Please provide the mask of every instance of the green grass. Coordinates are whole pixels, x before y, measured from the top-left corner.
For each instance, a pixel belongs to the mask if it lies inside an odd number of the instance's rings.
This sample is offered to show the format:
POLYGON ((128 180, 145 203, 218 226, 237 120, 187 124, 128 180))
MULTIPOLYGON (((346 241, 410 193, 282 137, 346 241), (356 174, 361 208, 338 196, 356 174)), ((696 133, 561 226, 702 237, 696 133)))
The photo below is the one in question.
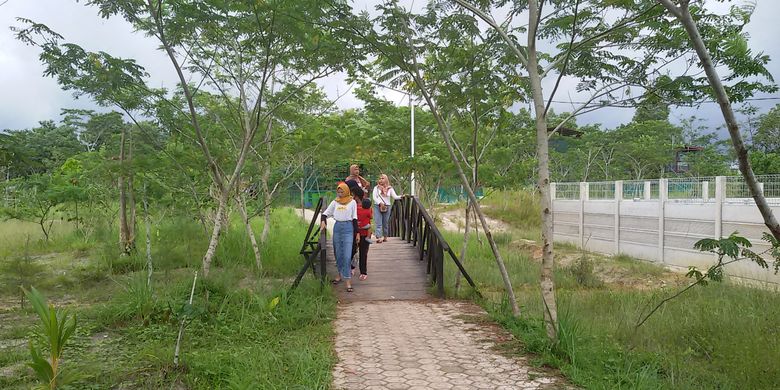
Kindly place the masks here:
MULTIPOLYGON (((528 211, 511 209, 525 207, 523 201, 502 205, 503 199, 515 199, 517 194, 492 193, 489 210, 512 225, 510 234, 497 235, 496 240, 504 257, 522 313, 519 318, 513 318, 503 293, 503 284, 487 243, 480 247, 475 240, 471 241, 464 265, 486 298, 478 301, 487 309, 491 316, 520 340, 519 354, 531 353, 535 364, 559 368, 575 385, 591 389, 774 389, 780 381, 780 356, 780 295, 775 292, 723 283, 712 283, 705 287, 697 287, 667 304, 638 329, 634 327, 641 315, 661 300, 677 291, 676 285, 654 290, 636 290, 580 283, 577 273, 587 273, 587 267, 579 271, 573 266, 555 269, 554 275, 557 291, 560 342, 552 345, 547 339, 542 318, 541 294, 539 288, 540 263, 517 249, 512 238, 534 230, 524 221, 512 221, 528 211)), ((605 260, 633 275, 659 277, 666 272, 663 268, 622 255, 605 260)), ((462 235, 445 234, 457 254, 461 251, 462 235)), ((455 267, 448 263, 446 283, 448 294, 452 294, 455 267)), ((555 246, 564 252, 575 252, 575 247, 555 246)), ((473 297, 467 287, 460 292, 463 297, 473 297)), ((535 214, 539 208, 530 207, 535 214)))
POLYGON ((653 276, 659 276, 666 272, 664 268, 656 264, 649 262, 636 259, 624 254, 619 254, 612 257, 612 260, 620 264, 625 268, 637 273, 653 276))
MULTIPOLYGON (((36 249, 37 253, 45 253, 47 246, 57 248, 57 252, 45 258, 32 256, 32 264, 39 265, 45 260, 45 265, 25 274, 30 285, 43 285, 50 300, 77 313, 79 323, 76 334, 65 350, 65 367, 87 375, 75 388, 184 388, 203 389, 222 388, 305 389, 328 388, 331 381, 331 368, 335 361, 332 346, 335 300, 328 289, 321 291, 318 281, 308 275, 293 295, 286 295, 292 278, 302 264, 298 249, 305 233, 305 225, 291 209, 274 210, 269 242, 263 249, 263 268, 259 271, 240 218, 232 217, 230 230, 223 235, 209 279, 199 278, 193 303, 194 311, 183 338, 180 367, 173 367, 173 354, 182 308, 189 295, 194 272, 199 269, 206 244, 201 226, 183 217, 170 217, 153 228, 153 252, 155 267, 152 291, 146 289, 143 230, 138 235, 139 254, 120 258, 115 252, 115 232, 99 232, 89 239, 90 250, 74 249, 73 243, 85 241, 64 235, 36 249), (279 305, 269 304, 278 297, 279 305)), ((0 370, 21 369, 12 375, 0 375, 0 388, 29 388, 33 383, 32 373, 19 365, 29 359, 25 345, 0 349, 0 370)), ((15 320, 0 324, 0 342, 30 338, 32 312, 14 305, 0 309, 0 316, 15 320)), ((15 259, 29 259, 17 244, 0 262, 1 267, 13 268, 15 259)), ((0 289, 0 300, 14 303, 15 289, 0 289)), ((0 224, 5 231, 14 232, 13 221, 0 224)), ((263 226, 256 218, 253 227, 258 237, 263 226)))
POLYGON ((541 236, 541 211, 538 200, 538 195, 534 192, 527 190, 513 190, 511 191, 491 191, 481 200, 480 204, 484 206, 483 210, 486 215, 492 218, 506 223, 513 228, 513 235, 526 239, 539 240, 541 236))

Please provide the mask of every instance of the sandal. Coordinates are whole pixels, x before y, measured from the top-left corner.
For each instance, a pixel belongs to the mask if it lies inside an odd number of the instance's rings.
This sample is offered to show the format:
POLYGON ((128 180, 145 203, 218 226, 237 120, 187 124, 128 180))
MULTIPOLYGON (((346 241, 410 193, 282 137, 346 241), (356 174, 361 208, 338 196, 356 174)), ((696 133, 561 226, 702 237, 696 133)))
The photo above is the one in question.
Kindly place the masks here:
POLYGON ((334 279, 330 281, 332 283, 330 284, 336 285, 342 282, 341 281, 340 279, 336 280, 338 279, 334 279))
POLYGON ((367 279, 367 275, 365 274, 361 274, 359 277, 359 278, 361 281, 365 281, 367 279))
POLYGON ((349 287, 345 290, 350 293, 354 291, 354 288, 353 287, 349 287))

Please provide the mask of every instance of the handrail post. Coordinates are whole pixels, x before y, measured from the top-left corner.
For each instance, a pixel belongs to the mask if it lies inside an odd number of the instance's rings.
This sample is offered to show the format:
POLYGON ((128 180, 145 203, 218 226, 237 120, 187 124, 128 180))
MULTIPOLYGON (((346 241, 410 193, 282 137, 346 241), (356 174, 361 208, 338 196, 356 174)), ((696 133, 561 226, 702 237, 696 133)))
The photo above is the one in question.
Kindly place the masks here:
POLYGON ((443 267, 444 261, 443 249, 441 245, 438 245, 437 248, 437 281, 436 279, 438 294, 440 298, 444 298, 444 271, 443 267))
POLYGON ((327 233, 327 229, 323 229, 320 233, 319 243, 318 244, 320 248, 320 268, 321 288, 325 286, 326 282, 326 275, 327 271, 326 269, 327 255, 326 251, 327 233))
POLYGON ((304 256, 305 262, 303 266, 298 273, 289 291, 290 294, 295 290, 309 267, 316 278, 317 267, 314 263, 315 259, 319 256, 320 260, 320 270, 321 288, 325 285, 326 273, 326 259, 325 246, 327 233, 326 230, 322 230, 318 227, 316 231, 313 229, 322 210, 324 199, 320 197, 310 222, 299 253, 304 256), (316 244, 312 239, 318 235, 316 244), (307 246, 312 248, 307 251, 307 246))
POLYGON ((413 210, 415 205, 414 202, 408 201, 409 205, 407 209, 407 231, 405 237, 407 243, 411 242, 412 226, 412 221, 413 217, 412 216, 413 210))

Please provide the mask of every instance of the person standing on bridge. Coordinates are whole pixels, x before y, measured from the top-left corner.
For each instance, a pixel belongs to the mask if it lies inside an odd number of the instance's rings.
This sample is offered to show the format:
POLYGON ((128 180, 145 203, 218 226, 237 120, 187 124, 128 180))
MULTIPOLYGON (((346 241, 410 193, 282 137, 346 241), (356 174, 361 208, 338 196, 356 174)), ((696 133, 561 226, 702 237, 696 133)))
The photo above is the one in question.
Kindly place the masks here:
MULTIPOLYGON (((353 179, 349 179, 345 181, 356 203, 358 210, 358 230, 360 230, 360 226, 362 226, 360 223, 361 205, 365 194, 364 190, 359 186, 357 181, 353 179)), ((352 259, 351 263, 352 275, 354 276, 356 262, 354 260, 356 254, 357 254, 359 245, 358 240, 355 240, 352 247, 351 257, 352 259)))
POLYGON ((359 244, 359 258, 360 280, 366 280, 368 276, 367 273, 367 256, 369 249, 369 245, 373 243, 370 238, 371 233, 372 207, 371 199, 366 198, 361 200, 357 213, 360 239, 359 244))
POLYGON ((391 200, 397 200, 401 198, 395 191, 390 184, 387 174, 381 174, 376 187, 374 187, 372 195, 374 203, 374 218, 376 226, 375 235, 377 238, 377 243, 381 243, 387 241, 389 226, 389 220, 391 212, 391 200))
POLYGON ((332 284, 339 284, 342 280, 346 281, 347 292, 352 292, 353 288, 351 284, 351 255, 353 243, 359 239, 358 235, 357 220, 357 205, 352 196, 348 186, 343 182, 339 182, 337 189, 337 198, 333 200, 322 214, 321 227, 323 231, 327 228, 327 218, 331 217, 336 221, 334 227, 332 240, 338 273, 332 284))
POLYGON ((360 175, 360 167, 356 164, 350 165, 350 175, 345 178, 345 182, 352 180, 354 180, 359 187, 364 191, 368 191, 370 184, 367 180, 360 175))

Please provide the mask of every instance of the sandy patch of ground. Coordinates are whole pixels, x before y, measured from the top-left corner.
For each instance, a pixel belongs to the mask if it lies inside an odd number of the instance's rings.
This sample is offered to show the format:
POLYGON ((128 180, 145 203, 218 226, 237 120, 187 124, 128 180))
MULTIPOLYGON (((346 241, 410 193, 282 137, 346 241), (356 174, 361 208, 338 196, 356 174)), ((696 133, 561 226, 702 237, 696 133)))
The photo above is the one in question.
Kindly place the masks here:
MULTIPOLYGON (((465 211, 462 207, 458 209, 440 212, 436 215, 440 222, 438 226, 445 230, 456 232, 463 232, 465 225, 465 211)), ((485 216, 489 228, 492 234, 509 232, 509 227, 504 222, 485 216)), ((471 221, 471 227, 474 223, 474 220, 471 221)), ((482 206, 483 210, 487 206, 482 206)), ((481 232, 481 225, 479 225, 480 230, 481 232)))
MULTIPOLYGON (((569 268, 585 255, 593 266, 593 273, 605 284, 613 287, 639 289, 643 290, 661 288, 668 286, 675 286, 685 282, 687 278, 679 273, 669 270, 655 270, 651 273, 639 271, 624 262, 614 261, 613 256, 596 253, 564 249, 555 249, 555 263, 558 268, 569 268)), ((438 212, 438 217, 441 222, 439 226, 443 229, 455 232, 462 232, 465 225, 465 211, 461 209, 438 212)), ((531 259, 541 262, 543 254, 541 244, 533 240, 521 239, 516 239, 511 242, 511 246, 527 254, 531 259)), ((486 217, 489 226, 492 233, 511 233, 510 227, 502 221, 486 217)))

